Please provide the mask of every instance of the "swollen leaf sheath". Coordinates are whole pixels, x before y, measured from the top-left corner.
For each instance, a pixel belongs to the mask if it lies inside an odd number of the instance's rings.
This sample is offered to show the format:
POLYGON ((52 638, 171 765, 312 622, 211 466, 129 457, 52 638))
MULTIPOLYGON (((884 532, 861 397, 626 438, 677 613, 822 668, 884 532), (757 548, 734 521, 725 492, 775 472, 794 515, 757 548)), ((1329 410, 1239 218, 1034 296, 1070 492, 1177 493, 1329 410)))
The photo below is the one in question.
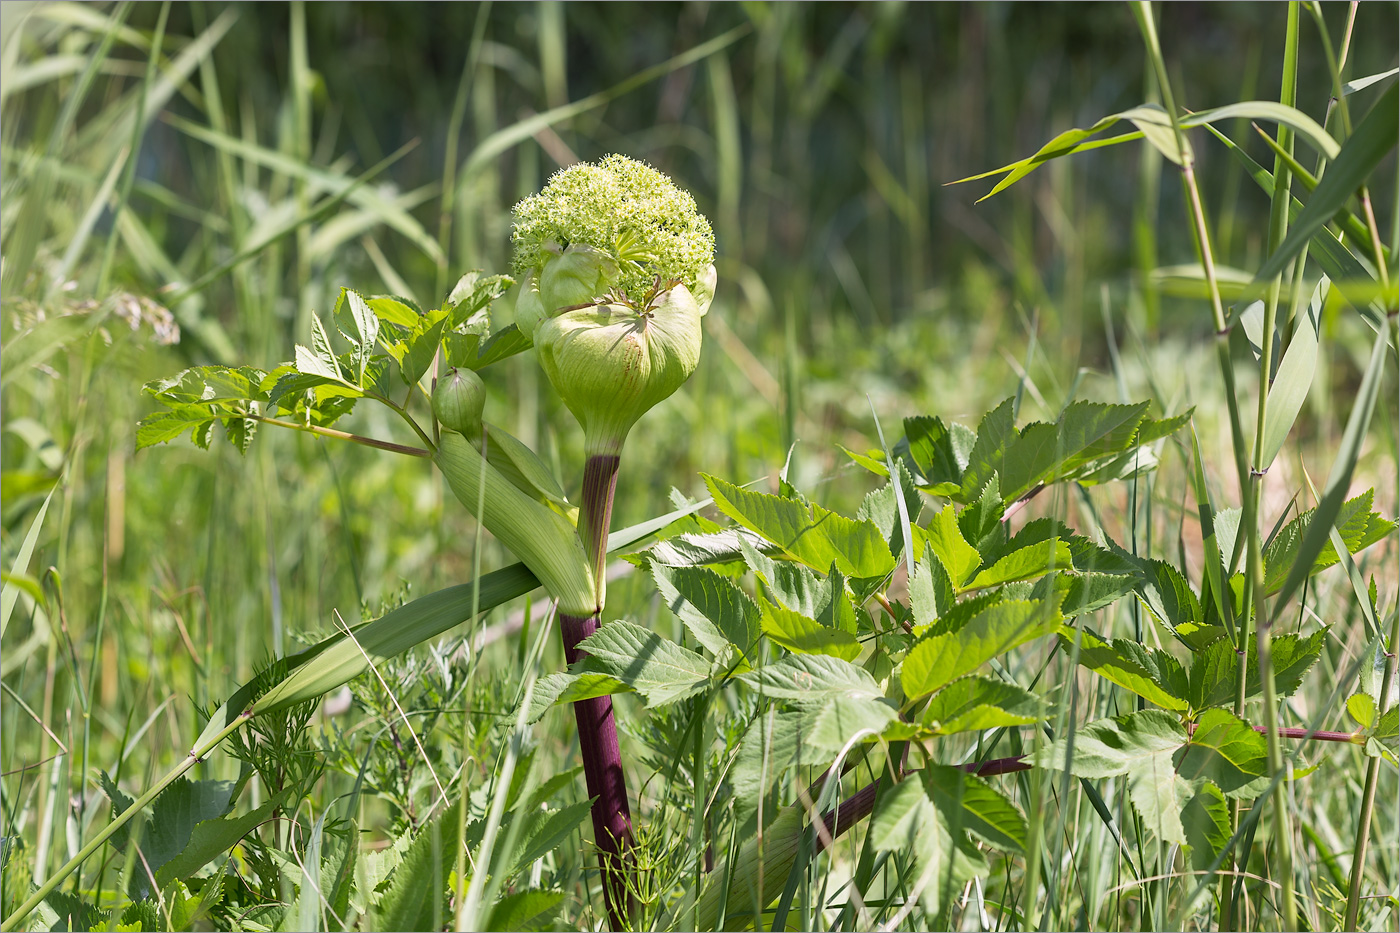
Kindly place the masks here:
POLYGON ((477 519, 537 576, 551 596, 559 601, 561 611, 572 614, 591 615, 597 608, 593 574, 577 531, 564 517, 518 488, 487 462, 463 436, 452 432, 444 432, 434 458, 456 497, 475 515, 481 505, 477 519))

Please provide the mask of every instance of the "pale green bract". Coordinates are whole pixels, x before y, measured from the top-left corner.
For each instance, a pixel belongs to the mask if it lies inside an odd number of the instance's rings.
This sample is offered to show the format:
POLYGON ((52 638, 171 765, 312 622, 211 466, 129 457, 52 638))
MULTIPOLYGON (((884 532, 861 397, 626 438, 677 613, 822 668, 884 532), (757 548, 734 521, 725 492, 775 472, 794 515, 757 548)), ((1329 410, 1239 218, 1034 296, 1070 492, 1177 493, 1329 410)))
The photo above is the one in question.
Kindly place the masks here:
POLYGON ((674 281, 686 286, 704 306, 713 290, 714 236, 709 221, 699 212, 692 196, 675 185, 668 176, 643 163, 620 155, 609 155, 596 164, 582 163, 558 171, 539 194, 519 202, 514 208, 513 267, 523 283, 534 273, 547 316, 555 309, 583 303, 609 289, 638 305, 645 304, 659 276, 663 288, 674 281), (591 254, 588 272, 580 269, 569 276, 568 299, 557 305, 550 302, 550 277, 544 272, 555 260, 576 258, 567 251, 579 245, 590 247, 604 255, 591 254), (579 284, 605 287, 581 298, 575 292, 579 284))

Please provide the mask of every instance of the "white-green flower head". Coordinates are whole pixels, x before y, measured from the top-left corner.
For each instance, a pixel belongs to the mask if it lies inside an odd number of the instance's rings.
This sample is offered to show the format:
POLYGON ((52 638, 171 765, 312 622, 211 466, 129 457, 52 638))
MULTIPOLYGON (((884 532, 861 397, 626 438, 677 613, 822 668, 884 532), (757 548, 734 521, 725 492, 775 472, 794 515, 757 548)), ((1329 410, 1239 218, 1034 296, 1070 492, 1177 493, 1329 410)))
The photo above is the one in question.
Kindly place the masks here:
POLYGON ((523 289, 517 304, 517 325, 531 334, 541 321, 566 309, 604 299, 642 309, 659 293, 676 284, 684 285, 705 309, 713 292, 714 236, 708 220, 698 212, 694 199, 660 172, 643 163, 620 155, 609 155, 596 164, 581 163, 557 172, 540 193, 514 206, 514 267, 523 289))
POLYGON ((543 321, 535 333, 535 343, 542 368, 584 430, 586 455, 618 455, 631 427, 648 410, 675 392, 689 377, 698 363, 702 344, 700 304, 685 285, 678 284, 658 294, 641 310, 624 303, 607 303, 566 311, 543 321))

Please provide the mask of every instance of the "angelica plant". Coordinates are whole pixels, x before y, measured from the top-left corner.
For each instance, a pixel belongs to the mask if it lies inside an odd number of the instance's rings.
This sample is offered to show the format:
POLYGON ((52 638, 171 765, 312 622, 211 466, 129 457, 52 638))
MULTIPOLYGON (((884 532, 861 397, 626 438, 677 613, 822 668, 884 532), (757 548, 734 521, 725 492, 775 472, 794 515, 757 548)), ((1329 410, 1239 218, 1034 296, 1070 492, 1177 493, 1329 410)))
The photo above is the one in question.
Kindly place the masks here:
MULTIPOLYGON (((654 168, 614 155, 595 166, 578 165, 556 175, 539 195, 517 206, 516 265, 524 278, 517 324, 491 331, 490 305, 515 283, 509 276, 464 275, 440 307, 423 310, 401 299, 342 290, 327 324, 313 314, 310 346, 297 346, 292 360, 274 368, 200 366, 145 387, 163 408, 139 424, 137 449, 186 437, 207 449, 217 428, 244 453, 262 425, 290 429, 432 460, 457 498, 521 563, 410 602, 369 623, 339 633, 269 668, 216 709, 184 760, 118 816, 4 921, 11 930, 72 871, 214 748, 256 717, 301 705, 470 617, 542 585, 557 605, 569 663, 581 658, 580 643, 596 630, 604 603, 603 568, 621 448, 633 423, 682 385, 699 362, 700 324, 714 293, 713 234, 691 198, 654 168), (484 419, 486 392, 479 370, 533 347, 557 392, 584 427, 587 455, 581 504, 570 504, 556 478, 528 446, 484 419), (391 408, 422 442, 422 448, 353 434, 333 426, 366 398, 391 408), (446 365, 444 377, 431 380, 435 360, 446 365), (419 423, 426 405, 432 420, 419 423)), ((615 929, 628 923, 631 823, 611 700, 602 696, 575 704, 609 917, 615 929)), ((619 535, 625 543, 646 533, 619 535)))
MULTIPOLYGON (((691 197, 654 168, 616 154, 594 165, 582 164, 559 171, 539 194, 515 206, 514 270, 524 283, 517 307, 517 326, 529 332, 545 374, 584 430, 586 460, 578 526, 596 587, 594 611, 580 614, 561 606, 560 628, 570 665, 582 659, 581 643, 599 629, 605 599, 604 566, 611 514, 624 442, 632 426, 650 409, 673 394, 695 370, 701 349, 701 320, 711 303, 716 282, 713 233, 691 197)), ((630 912, 627 848, 632 844, 631 817, 611 697, 582 699, 574 704, 589 794, 595 798, 592 815, 611 921, 617 929, 630 912)))

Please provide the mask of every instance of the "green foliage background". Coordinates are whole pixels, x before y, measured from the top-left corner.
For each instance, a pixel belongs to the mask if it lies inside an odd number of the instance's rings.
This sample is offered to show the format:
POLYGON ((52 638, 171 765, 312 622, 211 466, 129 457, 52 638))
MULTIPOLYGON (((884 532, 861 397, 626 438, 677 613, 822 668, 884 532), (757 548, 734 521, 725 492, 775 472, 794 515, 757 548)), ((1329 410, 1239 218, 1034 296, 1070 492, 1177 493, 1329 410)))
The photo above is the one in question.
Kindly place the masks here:
MULTIPOLYGON (((94 768, 136 789, 184 755, 199 726, 193 706, 221 699, 260 665, 347 621, 471 576, 474 527, 424 462, 267 430, 247 457, 177 445, 133 453, 133 424, 150 409, 138 386, 192 364, 280 360, 344 286, 436 304, 463 270, 507 270, 510 208, 564 162, 619 152, 651 162, 691 191, 716 229, 720 281, 700 368, 682 392, 641 422, 627 451, 615 527, 668 510, 668 490, 704 496, 703 471, 741 481, 774 475, 792 449, 789 478, 824 504, 851 514, 875 483, 836 447, 876 447, 872 407, 889 433, 902 417, 925 412, 968 423, 1009 393, 1024 396, 1023 416, 1052 420, 1066 397, 1156 401, 1162 415, 1194 406, 1217 498, 1237 502, 1209 316, 1190 284, 1152 271, 1195 261, 1174 175, 1148 147, 1122 146, 1052 163, 1004 195, 976 205, 991 183, 943 184, 1026 156, 1058 132, 1156 97, 1129 9, 1115 4, 494 4, 172 4, 157 75, 204 36, 219 39, 133 137, 138 95, 160 6, 135 4, 76 113, 63 108, 118 6, 5 3, 0 9, 4 238, 3 337, 77 311, 42 355, 7 358, 3 380, 3 567, 10 568, 52 489, 16 614, 6 627, 1 737, 6 832, 54 867, 67 857, 64 800, 81 826, 106 811, 94 768), (616 88, 639 72, 734 29, 725 48, 495 150, 496 134, 536 114, 616 88), (418 144, 348 197, 194 290, 183 288, 288 225, 411 140, 418 144), (125 210, 93 203, 132 138, 140 142, 125 210), (167 303, 181 339, 163 346, 151 321, 163 321, 167 303)), ((1161 12, 1164 52, 1189 109, 1277 95, 1284 16, 1275 4, 1169 4, 1161 12)), ((1372 333, 1345 308, 1327 317, 1317 379, 1265 493, 1268 522, 1325 475, 1364 365, 1372 333)), ((1098 522, 1117 540, 1176 559, 1200 552, 1187 464, 1169 445, 1162 474, 1143 496, 1108 490, 1090 504, 1047 496, 1027 513, 1098 522)), ((577 463, 582 436, 526 356, 490 370, 488 413, 556 464, 577 463)), ((1194 135, 1219 260, 1253 269, 1263 256, 1269 203, 1219 145, 1194 135)), ((422 701, 470 706, 486 775, 502 691, 513 684, 517 639, 500 636, 481 649, 474 678, 422 701)), ((1397 404, 1392 371, 1357 471, 1356 491, 1375 485, 1377 510, 1396 515, 1397 404)), ((1351 777, 1300 787, 1315 859, 1349 848, 1351 777)), ((1396 66, 1397 3, 1363 4, 1350 50, 1353 77, 1396 66)), ((652 582, 635 572, 610 585, 610 614, 681 629, 655 605, 652 582)), ((1306 20, 1299 107, 1321 121, 1331 85, 1306 20)), ((377 839, 424 804, 431 781, 417 771, 398 800, 362 814, 377 839)), ((1358 631, 1346 582, 1336 573, 1309 598, 1338 633, 1358 631)), ((1396 240, 1396 162, 1392 151, 1372 183, 1383 240, 1396 240)), ((329 733, 393 719, 372 685, 358 685, 355 712, 327 718, 329 733)), ((350 739, 314 790, 317 813, 355 784, 350 739)), ((1394 538, 1360 558, 1388 606, 1396 597, 1394 538)), ((564 729, 540 729, 539 770, 565 771, 574 754, 564 729)), ((1313 675, 1324 682, 1361 650, 1355 635, 1336 636, 1313 675)), ((380 413, 366 409, 342 426, 364 434, 413 441, 380 413)), ((640 769, 666 722, 623 740, 640 769)), ((1376 841, 1374 879, 1396 877, 1394 838, 1376 841)), ((1225 130, 1264 163, 1269 150, 1244 124, 1225 130)), ((1380 825, 1395 825, 1394 770, 1382 784, 1380 825)), ((451 771, 459 713, 452 716, 436 761, 451 771)), ((239 764, 221 755, 198 776, 234 780, 239 764)), ((1343 34, 1344 5, 1324 5, 1334 43, 1343 34)), ((492 618, 501 633, 519 622, 519 609, 492 618)), ((501 566, 504 554, 488 548, 481 566, 501 566)), ((551 640, 544 668, 564 666, 551 640)), ((405 690, 423 660, 398 672, 405 690)))

